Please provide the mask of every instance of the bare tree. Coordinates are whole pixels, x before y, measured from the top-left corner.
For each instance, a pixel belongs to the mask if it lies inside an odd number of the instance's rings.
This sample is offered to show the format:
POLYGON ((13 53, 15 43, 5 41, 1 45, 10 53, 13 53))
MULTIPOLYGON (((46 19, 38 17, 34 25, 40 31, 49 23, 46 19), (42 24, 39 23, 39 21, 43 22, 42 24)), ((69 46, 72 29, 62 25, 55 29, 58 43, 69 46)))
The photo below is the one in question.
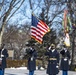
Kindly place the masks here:
POLYGON ((0 44, 1 46, 3 34, 8 21, 9 21, 9 20, 15 13, 21 6, 25 0, 3 0, 1 3, 1 9, 0 14, 1 12, 0 19, 0 25, 1 23, 0 32, 0 44))
POLYGON ((25 25, 20 26, 22 27, 17 27, 17 25, 12 26, 14 25, 9 25, 9 27, 6 27, 6 29, 3 36, 3 42, 5 42, 7 49, 10 50, 11 49, 12 51, 13 49, 15 53, 14 58, 19 59, 22 54, 23 52, 24 54, 24 52, 23 48, 24 50, 26 46, 26 42, 30 39, 30 29, 29 25, 25 24, 25 25))

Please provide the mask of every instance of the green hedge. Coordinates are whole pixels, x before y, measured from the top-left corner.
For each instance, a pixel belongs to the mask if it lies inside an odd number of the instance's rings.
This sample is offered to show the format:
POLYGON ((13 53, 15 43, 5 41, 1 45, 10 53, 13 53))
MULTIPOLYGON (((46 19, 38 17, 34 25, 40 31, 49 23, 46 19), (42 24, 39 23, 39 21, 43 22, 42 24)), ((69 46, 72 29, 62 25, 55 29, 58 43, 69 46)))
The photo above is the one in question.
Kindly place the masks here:
MULTIPOLYGON (((13 67, 17 68, 15 67, 23 67, 21 66, 25 67, 26 66, 27 68, 27 60, 26 59, 24 60, 11 60, 7 59, 7 68, 13 67)), ((39 64, 42 65, 42 61, 41 60, 37 60, 36 63, 38 66, 39 64)))
POLYGON ((7 60, 7 68, 14 67, 18 67, 27 66, 27 60, 7 60))

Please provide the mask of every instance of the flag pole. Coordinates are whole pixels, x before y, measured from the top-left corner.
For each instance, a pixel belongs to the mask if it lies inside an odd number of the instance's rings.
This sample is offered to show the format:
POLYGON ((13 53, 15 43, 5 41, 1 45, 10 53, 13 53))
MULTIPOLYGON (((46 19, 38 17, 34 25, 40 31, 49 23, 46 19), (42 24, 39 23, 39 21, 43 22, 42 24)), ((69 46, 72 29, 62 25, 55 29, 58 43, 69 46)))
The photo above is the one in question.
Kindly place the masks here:
POLYGON ((37 18, 37 20, 41 21, 40 20, 32 11, 32 15, 37 18))

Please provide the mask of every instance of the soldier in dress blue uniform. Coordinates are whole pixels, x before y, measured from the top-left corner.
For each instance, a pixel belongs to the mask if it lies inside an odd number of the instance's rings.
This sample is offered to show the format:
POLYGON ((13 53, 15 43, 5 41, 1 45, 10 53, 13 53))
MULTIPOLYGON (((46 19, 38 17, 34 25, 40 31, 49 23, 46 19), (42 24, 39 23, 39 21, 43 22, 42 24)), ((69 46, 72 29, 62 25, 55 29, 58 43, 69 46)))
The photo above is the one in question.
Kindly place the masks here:
POLYGON ((6 48, 5 50, 5 44, 3 44, 1 45, 0 54, 0 75, 4 75, 4 73, 6 66, 6 59, 8 56, 8 52, 6 48))
POLYGON ((62 46, 64 47, 63 50, 60 51, 60 53, 62 56, 61 60, 60 67, 62 71, 62 74, 64 75, 68 75, 69 65, 70 53, 67 49, 68 48, 64 45, 62 46))
POLYGON ((49 46, 49 50, 46 50, 48 51, 44 54, 48 56, 48 60, 47 73, 49 75, 54 75, 58 74, 59 70, 59 54, 55 48, 55 45, 53 43, 50 48, 49 46))
POLYGON ((34 46, 33 45, 30 49, 28 55, 29 53, 28 64, 29 75, 34 75, 34 71, 36 70, 36 63, 37 53, 35 49, 34 50, 34 46))

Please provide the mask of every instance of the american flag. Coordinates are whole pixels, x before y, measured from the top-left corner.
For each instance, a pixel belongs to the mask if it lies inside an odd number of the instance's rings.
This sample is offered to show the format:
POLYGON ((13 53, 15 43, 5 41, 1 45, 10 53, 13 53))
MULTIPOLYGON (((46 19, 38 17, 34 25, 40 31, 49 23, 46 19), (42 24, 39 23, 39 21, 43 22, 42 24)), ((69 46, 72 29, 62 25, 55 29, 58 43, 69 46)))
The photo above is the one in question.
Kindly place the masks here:
POLYGON ((46 23, 45 23, 37 18, 35 17, 37 16, 32 15, 32 19, 31 32, 31 37, 33 38, 41 44, 42 44, 43 38, 43 37, 46 33, 50 31, 50 30, 46 23))

